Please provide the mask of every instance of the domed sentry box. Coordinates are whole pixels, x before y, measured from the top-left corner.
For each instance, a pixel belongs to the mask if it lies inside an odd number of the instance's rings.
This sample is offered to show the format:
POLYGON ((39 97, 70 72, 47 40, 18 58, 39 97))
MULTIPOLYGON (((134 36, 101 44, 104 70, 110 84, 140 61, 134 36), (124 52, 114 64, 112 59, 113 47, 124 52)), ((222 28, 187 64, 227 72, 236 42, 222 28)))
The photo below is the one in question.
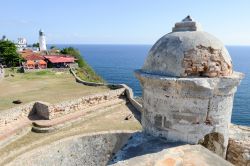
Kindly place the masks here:
POLYGON ((135 71, 135 75, 140 81, 143 91, 143 108, 142 123, 144 132, 157 136, 163 137, 170 141, 179 141, 194 144, 200 143, 224 158, 228 142, 228 134, 232 111, 234 94, 238 85, 243 77, 243 73, 234 72, 230 55, 224 45, 217 38, 210 34, 202 31, 200 24, 194 21, 188 16, 180 22, 176 23, 172 31, 161 38, 154 44, 150 51, 142 69, 135 71))

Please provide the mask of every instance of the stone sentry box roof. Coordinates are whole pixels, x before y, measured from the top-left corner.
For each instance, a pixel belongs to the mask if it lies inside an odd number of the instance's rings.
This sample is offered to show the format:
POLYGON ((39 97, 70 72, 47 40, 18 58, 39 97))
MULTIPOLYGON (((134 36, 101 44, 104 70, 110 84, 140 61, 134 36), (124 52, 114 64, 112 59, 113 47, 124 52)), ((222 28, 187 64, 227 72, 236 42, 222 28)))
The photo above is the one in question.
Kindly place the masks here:
POLYGON ((173 28, 172 32, 167 34, 158 40, 151 49, 143 67, 142 66, 142 70, 147 73, 178 77, 212 77, 229 76, 233 73, 231 57, 222 42, 212 35, 208 33, 203 31, 200 24, 192 20, 190 16, 188 16, 180 22, 176 23, 173 28))

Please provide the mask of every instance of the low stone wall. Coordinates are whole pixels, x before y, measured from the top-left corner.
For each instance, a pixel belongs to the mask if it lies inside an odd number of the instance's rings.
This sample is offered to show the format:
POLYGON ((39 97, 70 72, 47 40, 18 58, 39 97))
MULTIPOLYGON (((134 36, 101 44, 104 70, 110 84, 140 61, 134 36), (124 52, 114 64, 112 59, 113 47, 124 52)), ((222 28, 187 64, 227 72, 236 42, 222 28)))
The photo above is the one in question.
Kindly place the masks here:
POLYGON ((42 71, 49 71, 60 72, 64 72, 69 70, 69 68, 53 68, 39 69, 29 69, 23 68, 24 73, 28 73, 42 71))
POLYGON ((126 96, 129 101, 136 109, 137 110, 140 112, 142 112, 142 105, 134 99, 134 97, 133 90, 125 84, 121 84, 121 86, 125 88, 126 90, 125 89, 126 96))
POLYGON ((235 125, 231 125, 230 130, 229 142, 228 147, 226 159, 232 163, 238 166, 249 166, 250 164, 250 127, 244 126, 235 125))
POLYGON ((85 96, 81 98, 76 99, 63 102, 56 104, 52 104, 46 105, 46 103, 40 103, 38 108, 41 108, 40 110, 38 109, 37 114, 46 119, 51 119, 65 115, 76 111, 83 110, 92 106, 106 102, 111 101, 114 99, 119 98, 123 96, 125 91, 125 88, 120 88, 122 89, 112 90, 108 92, 87 96, 85 96))
POLYGON ((89 82, 81 80, 76 74, 75 75, 74 69, 70 68, 70 72, 72 73, 76 80, 76 81, 85 85, 92 86, 111 86, 117 88, 124 88, 126 89, 125 93, 127 98, 130 102, 138 111, 142 112, 142 105, 139 103, 134 99, 133 90, 125 84, 107 84, 101 83, 89 82))
POLYGON ((104 86, 109 84, 99 83, 93 82, 89 82, 85 81, 78 77, 74 71, 74 69, 70 68, 70 72, 72 73, 76 80, 76 81, 85 85, 92 86, 104 86))

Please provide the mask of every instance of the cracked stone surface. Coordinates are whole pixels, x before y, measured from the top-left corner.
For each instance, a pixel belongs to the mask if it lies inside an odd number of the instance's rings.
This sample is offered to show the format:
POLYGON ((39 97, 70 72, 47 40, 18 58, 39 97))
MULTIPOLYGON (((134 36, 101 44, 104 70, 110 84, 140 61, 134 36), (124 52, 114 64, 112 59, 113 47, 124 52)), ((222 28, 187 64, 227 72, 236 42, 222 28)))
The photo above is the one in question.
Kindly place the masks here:
POLYGON ((223 52, 219 49, 214 49, 211 47, 205 47, 201 45, 196 47, 196 49, 192 49, 187 51, 188 52, 184 52, 183 66, 185 69, 185 75, 183 76, 204 76, 211 77, 224 76, 228 76, 232 74, 232 63, 225 60, 223 56, 223 52))
POLYGON ((172 32, 167 34, 158 40, 151 49, 146 60, 142 69, 146 72, 164 75, 169 76, 184 77, 191 76, 201 76, 210 77, 227 76, 231 75, 233 70, 231 58, 227 50, 222 42, 218 39, 212 35, 208 33, 201 30, 196 22, 191 19, 185 19, 181 22, 176 24, 172 32))

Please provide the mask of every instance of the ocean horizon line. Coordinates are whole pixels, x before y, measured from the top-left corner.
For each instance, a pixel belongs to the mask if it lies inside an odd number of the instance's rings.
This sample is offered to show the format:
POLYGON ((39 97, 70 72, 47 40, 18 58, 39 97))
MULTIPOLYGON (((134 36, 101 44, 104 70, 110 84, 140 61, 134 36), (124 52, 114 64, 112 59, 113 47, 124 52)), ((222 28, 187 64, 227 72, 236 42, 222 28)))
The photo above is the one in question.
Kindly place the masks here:
MULTIPOLYGON (((111 46, 117 46, 115 45, 119 46, 123 46, 121 45, 126 46, 153 46, 153 44, 125 44, 127 43, 123 44, 117 43, 112 44, 112 43, 103 44, 99 43, 101 44, 91 43, 54 43, 52 44, 50 43, 46 44, 51 46, 52 45, 102 45, 106 46, 104 45, 111 46)), ((224 45, 227 47, 250 47, 250 45, 242 45, 234 44, 236 45, 229 44, 231 45, 224 45)))

